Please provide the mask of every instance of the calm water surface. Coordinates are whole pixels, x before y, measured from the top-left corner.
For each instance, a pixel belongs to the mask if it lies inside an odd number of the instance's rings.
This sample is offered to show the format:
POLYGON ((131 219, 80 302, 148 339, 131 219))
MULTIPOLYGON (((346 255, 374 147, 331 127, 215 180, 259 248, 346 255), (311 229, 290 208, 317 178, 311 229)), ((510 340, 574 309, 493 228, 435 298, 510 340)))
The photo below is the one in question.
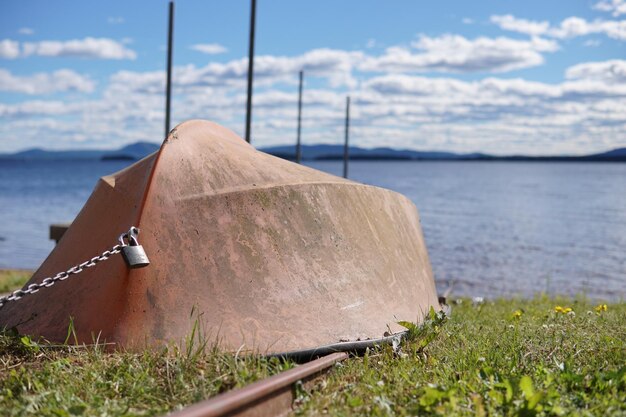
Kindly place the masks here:
MULTIPOLYGON (((451 287, 456 295, 484 296, 513 295, 530 296, 536 292, 567 294, 585 293, 593 298, 618 300, 626 298, 626 164, 579 163, 473 162, 353 162, 350 167, 350 179, 395 190, 408 196, 418 207, 439 290, 451 287)), ((72 220, 89 196, 98 178, 123 168, 126 162, 0 162, 0 268, 37 268, 54 246, 48 238, 48 224, 72 220)), ((315 162, 310 166, 335 174, 341 174, 340 162, 315 162)))

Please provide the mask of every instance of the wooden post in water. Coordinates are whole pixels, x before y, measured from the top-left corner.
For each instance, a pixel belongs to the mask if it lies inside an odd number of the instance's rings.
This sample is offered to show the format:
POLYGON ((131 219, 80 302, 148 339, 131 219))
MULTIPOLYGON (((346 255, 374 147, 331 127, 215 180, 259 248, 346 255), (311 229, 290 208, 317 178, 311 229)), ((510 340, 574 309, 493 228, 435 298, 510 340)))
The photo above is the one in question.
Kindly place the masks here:
POLYGON ((246 120, 245 139, 249 144, 251 141, 251 129, 252 107, 253 74, 254 56, 255 28, 256 0, 251 0, 250 30, 249 35, 249 59, 248 66, 247 89, 247 105, 246 120))
POLYGON ((165 137, 167 137, 169 133, 170 129, 171 101, 171 89, 172 67, 173 30, 174 10, 174 1, 172 0, 169 3, 169 12, 168 35, 167 65, 166 94, 166 98, 165 131, 165 137))
POLYGON ((298 107, 297 130, 297 136, 296 153, 295 158, 296 156, 296 163, 301 163, 301 123, 302 103, 303 81, 303 72, 302 69, 299 73, 299 92, 298 107))
POLYGON ((345 135, 344 152, 343 178, 348 178, 348 174, 349 152, 349 129, 350 107, 350 98, 351 97, 347 96, 346 101, 346 105, 345 128, 345 135))

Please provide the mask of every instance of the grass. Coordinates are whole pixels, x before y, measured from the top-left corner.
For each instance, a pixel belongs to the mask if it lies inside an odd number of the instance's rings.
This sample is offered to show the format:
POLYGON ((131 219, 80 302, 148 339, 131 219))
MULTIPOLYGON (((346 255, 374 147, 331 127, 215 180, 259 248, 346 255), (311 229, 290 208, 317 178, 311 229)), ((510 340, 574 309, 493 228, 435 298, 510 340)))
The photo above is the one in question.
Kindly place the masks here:
POLYGON ((584 299, 555 301, 548 298, 538 298, 534 300, 501 300, 475 306, 466 300, 455 308, 451 318, 444 324, 435 320, 429 325, 427 334, 417 334, 403 345, 400 353, 388 347, 350 361, 339 367, 334 374, 310 394, 298 411, 298 415, 316 415, 324 413, 331 415, 487 415, 528 416, 541 415, 626 416, 626 303, 616 304, 598 308, 584 299))
POLYGON ((13 291, 22 287, 30 278, 32 274, 32 271, 24 270, 0 270, 0 294, 7 293, 13 291))
POLYGON ((29 338, 4 332, 0 337, 0 416, 50 416, 61 417, 77 415, 142 416, 162 415, 236 387, 242 386, 290 368, 293 364, 256 357, 238 358, 231 354, 226 354, 195 340, 184 348, 168 347, 155 352, 131 353, 126 352, 106 353, 101 346, 86 346, 78 347, 64 346, 52 347, 38 344, 29 338))
MULTIPOLYGON (((405 322, 410 336, 395 348, 388 346, 367 352, 365 356, 352 358, 337 366, 329 376, 314 385, 309 391, 299 388, 295 415, 497 415, 516 416, 553 415, 626 416, 626 303, 610 304, 603 310, 583 298, 555 300, 540 297, 533 300, 501 300, 475 305, 468 299, 454 305, 451 317, 446 320, 434 315, 422 329, 405 322)), ((119 416, 159 415, 290 368, 295 365, 257 357, 240 357, 218 351, 196 335, 190 336, 184 348, 168 347, 155 352, 131 353, 105 353, 101 346, 51 347, 6 331, 0 334, 0 414, 8 416, 42 415, 48 416, 97 415, 119 416)))

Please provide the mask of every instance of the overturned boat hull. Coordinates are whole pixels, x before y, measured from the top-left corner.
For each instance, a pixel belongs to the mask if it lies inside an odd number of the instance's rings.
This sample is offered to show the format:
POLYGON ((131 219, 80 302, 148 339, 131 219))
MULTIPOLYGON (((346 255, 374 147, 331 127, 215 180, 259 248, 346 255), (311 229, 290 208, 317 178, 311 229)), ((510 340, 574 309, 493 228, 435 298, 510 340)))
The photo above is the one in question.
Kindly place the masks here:
POLYGON ((96 338, 125 348, 136 349, 183 341, 195 324, 226 350, 251 350, 267 354, 304 350, 340 342, 382 338, 384 334, 400 331, 397 320, 421 321, 431 306, 438 308, 436 290, 416 208, 406 197, 394 192, 345 180, 259 152, 229 130, 207 121, 189 121, 172 130, 159 151, 118 173, 102 178, 77 218, 30 282, 36 282, 96 255, 116 242, 120 232, 136 224, 141 230, 140 241, 152 262, 147 268, 130 270, 118 255, 61 283, 0 308, 0 325, 15 326, 20 333, 42 336, 52 341, 65 341, 70 319, 80 342, 90 343, 96 338))

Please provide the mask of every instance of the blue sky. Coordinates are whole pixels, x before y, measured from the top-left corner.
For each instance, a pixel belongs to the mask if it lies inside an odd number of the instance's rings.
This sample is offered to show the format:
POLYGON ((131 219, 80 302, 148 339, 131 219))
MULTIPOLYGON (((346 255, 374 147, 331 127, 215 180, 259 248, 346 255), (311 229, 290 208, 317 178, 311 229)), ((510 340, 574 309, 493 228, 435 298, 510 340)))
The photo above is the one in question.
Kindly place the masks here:
MULTIPOLYGON (((472 152, 549 154, 597 152, 626 145, 626 17, 626 0, 556 1, 429 1, 258 1, 254 110, 252 141, 257 147, 295 142, 298 70, 305 70, 303 141, 307 143, 341 143, 344 99, 349 93, 353 102, 352 140, 355 145, 472 152)), ((6 0, 0 4, 0 153, 35 147, 51 149, 84 148, 113 148, 140 140, 161 142, 163 135, 167 0, 84 1, 6 0)), ((249 1, 214 2, 198 0, 176 1, 173 104, 173 124, 192 118, 212 119, 242 135, 244 127, 249 11, 249 1)))

